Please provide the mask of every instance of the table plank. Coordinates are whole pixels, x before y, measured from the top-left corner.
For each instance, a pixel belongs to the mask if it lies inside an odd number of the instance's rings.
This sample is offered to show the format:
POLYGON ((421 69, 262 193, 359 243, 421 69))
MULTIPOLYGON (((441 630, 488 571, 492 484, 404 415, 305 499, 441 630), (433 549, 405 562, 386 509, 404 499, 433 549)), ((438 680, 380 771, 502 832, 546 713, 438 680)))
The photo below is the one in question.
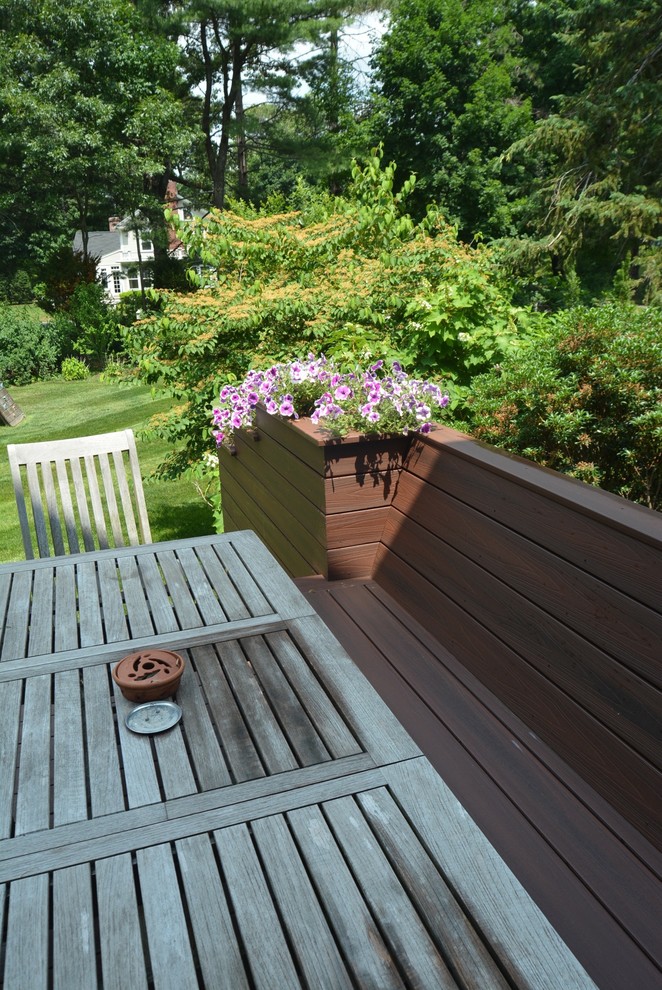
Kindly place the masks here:
POLYGON ((291 826, 308 871, 313 880, 344 956, 360 986, 378 987, 382 990, 401 990, 405 985, 384 942, 380 931, 371 914, 324 817, 318 808, 308 807, 288 813, 287 818, 291 826))
POLYGON ((125 804, 120 773, 109 680, 110 674, 106 665, 83 668, 83 682, 86 702, 85 711, 86 743, 92 815, 96 817, 124 810, 125 804))
POLYGON ((52 573, 47 570, 40 570, 34 574, 32 593, 32 606, 30 610, 30 622, 27 655, 31 656, 36 654, 49 653, 53 648, 53 631, 54 585, 52 573))
POLYGON ((117 564, 127 616, 131 638, 148 637, 154 634, 154 628, 149 607, 146 598, 140 574, 136 560, 132 557, 120 556, 117 560, 117 564))
POLYGON ((3 990, 48 990, 49 895, 49 878, 47 873, 11 883, 7 924, 5 960, 3 990))
POLYGON ((188 930, 170 846, 164 844, 144 849, 138 849, 136 856, 145 925, 155 990, 198 990, 194 956, 188 935, 188 930))
POLYGON ((14 575, 12 580, 5 612, 5 619, 2 646, 0 653, 0 660, 11 660, 25 657, 27 648, 28 629, 31 607, 32 573, 28 571, 23 571, 14 575))
POLYGON ((78 670, 67 670, 54 675, 53 756, 53 810, 55 826, 87 819, 87 793, 84 736, 80 676, 78 670))
POLYGON ((357 801, 384 851, 416 906, 429 931, 434 933, 448 964, 461 986, 489 987, 493 990, 508 990, 510 985, 496 963, 491 953, 470 922, 439 869, 434 866, 403 814, 386 789, 375 789, 357 796, 357 801))
POLYGON ((317 990, 332 987, 336 990, 350 990, 354 986, 291 834, 281 815, 252 822, 252 832, 290 940, 308 989, 317 990))
POLYGON ((178 861, 202 974, 206 986, 210 988, 231 988, 235 990, 249 990, 249 984, 242 958, 241 950, 223 888, 214 851, 207 835, 195 835, 176 841, 178 861))
POLYGON ((103 559, 98 562, 97 568, 104 629, 104 638, 106 642, 114 642, 120 640, 126 640, 129 636, 127 621, 124 608, 124 602, 117 578, 117 562, 109 559, 103 559))
POLYGON ((136 561, 156 632, 160 633, 173 632, 179 628, 172 605, 168 596, 155 553, 137 555, 136 561))
POLYGON ((80 647, 90 647, 104 642, 103 626, 97 572, 97 564, 93 558, 88 560, 84 554, 76 568, 77 580, 80 647))
POLYGON ((88 990, 96 990, 97 980, 94 927, 94 908, 89 864, 85 864, 54 872, 53 877, 52 925, 53 929, 53 971, 52 980, 53 990, 74 990, 79 987, 88 990))
MULTIPOLYGON (((185 576, 186 582, 191 591, 203 621, 204 625, 215 624, 225 621, 227 617, 214 591, 214 582, 210 582, 209 578, 203 569, 200 557, 196 553, 194 548, 182 548, 177 555, 181 567, 185 576)), ((218 569, 228 581, 225 573, 220 566, 218 569)), ((211 553, 210 547, 200 549, 211 553)))
POLYGON ((141 935, 141 921, 137 901, 134 874, 130 855, 126 854, 102 859, 95 863, 99 938, 104 990, 147 990, 146 964, 141 935))
POLYGON ((307 658, 311 668, 329 693, 335 706, 341 711, 359 740, 372 755, 377 763, 388 763, 421 755, 420 750, 386 705, 364 677, 321 619, 317 615, 292 620, 288 625, 289 631, 298 648, 307 658))
POLYGON ((51 730, 51 679, 47 674, 29 679, 25 688, 17 794, 15 832, 19 834, 48 828, 50 808, 50 762, 49 758, 51 730))
POLYGON ((259 990, 297 990, 301 987, 277 911, 274 904, 247 827, 242 824, 214 832, 214 839, 219 852, 222 868, 244 944, 251 947, 248 957, 253 984, 259 990))
POLYGON ((0 719, 0 838, 6 838, 12 834, 13 824, 13 803, 15 784, 15 769, 18 750, 22 691, 22 684, 18 681, 0 684, 0 711, 3 715, 0 719))
POLYGON ((173 550, 157 554, 157 560, 165 581, 168 595, 171 601, 176 615, 179 628, 197 628, 204 624, 187 582, 185 574, 173 550))
POLYGON ((70 650, 75 649, 79 646, 79 633, 77 615, 76 569, 74 563, 58 563, 55 569, 55 612, 53 620, 54 626, 54 651, 70 650))

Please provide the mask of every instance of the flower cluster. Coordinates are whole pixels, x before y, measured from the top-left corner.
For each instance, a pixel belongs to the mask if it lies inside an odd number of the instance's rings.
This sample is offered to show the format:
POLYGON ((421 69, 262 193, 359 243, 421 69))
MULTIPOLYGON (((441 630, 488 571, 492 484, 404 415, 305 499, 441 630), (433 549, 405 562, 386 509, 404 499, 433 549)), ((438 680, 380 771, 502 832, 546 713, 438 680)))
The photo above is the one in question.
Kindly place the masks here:
POLYGON ((433 382, 410 378, 396 361, 388 373, 382 360, 377 361, 364 371, 341 372, 332 360, 310 354, 306 360, 275 364, 267 370, 251 370, 238 386, 226 385, 220 391, 219 404, 213 411, 216 441, 219 445, 231 438, 234 429, 253 426, 256 405, 261 403, 269 414, 296 419, 306 415, 338 437, 356 430, 366 434, 429 432, 433 420, 448 404, 450 398, 433 382))

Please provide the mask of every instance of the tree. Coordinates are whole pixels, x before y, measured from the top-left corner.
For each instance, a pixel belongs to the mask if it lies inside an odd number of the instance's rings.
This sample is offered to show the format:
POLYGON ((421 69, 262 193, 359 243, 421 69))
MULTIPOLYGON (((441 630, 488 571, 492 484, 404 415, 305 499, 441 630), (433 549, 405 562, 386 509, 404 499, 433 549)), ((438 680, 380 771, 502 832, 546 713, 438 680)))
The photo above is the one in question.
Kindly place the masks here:
POLYGON ((14 254, 47 253, 61 241, 70 242, 74 230, 82 230, 85 253, 89 226, 143 197, 146 177, 163 171, 166 159, 184 144, 180 110, 170 91, 177 69, 178 51, 175 44, 137 30, 140 22, 134 5, 127 0, 71 0, 65 4, 49 0, 6 0, 2 7, 0 45, 0 216, 11 220, 14 254))
MULTIPOLYGON (((178 181, 203 190, 214 207, 224 209, 229 194, 240 199, 250 199, 249 160, 251 138, 256 145, 258 138, 263 149, 273 133, 274 115, 291 109, 293 94, 306 76, 307 64, 300 57, 300 44, 313 43, 327 53, 333 53, 333 43, 342 24, 353 11, 371 6, 364 0, 224 0, 182 0, 174 5, 175 15, 184 28, 183 67, 200 133, 197 167, 178 176, 178 181), (246 106, 246 93, 263 94, 275 110, 262 114, 256 113, 246 106)), ((305 147, 305 139, 299 134, 298 155, 305 147)))
POLYGON ((453 229, 434 211, 418 224, 405 212, 405 201, 416 185, 410 177, 396 194, 394 187, 395 166, 382 167, 379 152, 360 165, 355 162, 348 197, 342 200, 319 192, 307 201, 299 190, 297 194, 305 209, 273 215, 245 206, 235 211, 215 211, 181 232, 191 255, 198 257, 207 270, 195 294, 161 293, 159 314, 127 330, 127 346, 138 367, 140 380, 166 390, 173 398, 173 414, 158 423, 159 433, 182 450, 172 461, 175 471, 197 461, 211 441, 211 407, 222 382, 243 374, 251 365, 304 356, 310 351, 321 351, 338 359, 399 358, 410 370, 462 380, 467 367, 477 371, 496 361, 506 339, 516 334, 515 315, 499 285, 485 249, 461 246, 453 229))
MULTIPOLYGON (((519 245, 523 258, 535 263, 547 256, 559 275, 576 264, 582 273, 593 279, 593 288, 605 290, 624 260, 637 258, 643 252, 660 254, 656 244, 662 232, 662 42, 662 8, 657 0, 587 0, 566 12, 561 39, 577 62, 571 87, 556 96, 553 112, 538 121, 534 130, 515 145, 510 154, 511 161, 537 160, 539 170, 526 211, 526 237, 519 245)), ((635 260, 632 269, 635 286, 639 280, 635 260)))
POLYGON ((406 170, 415 172, 418 177, 416 207, 420 216, 429 202, 435 202, 459 228, 461 236, 469 240, 478 232, 494 237, 511 231, 511 201, 518 195, 524 166, 503 162, 502 153, 532 127, 530 100, 523 98, 517 86, 519 42, 512 24, 506 18, 505 9, 488 0, 404 0, 395 8, 389 31, 384 36, 374 59, 379 89, 375 127, 386 153, 406 170))

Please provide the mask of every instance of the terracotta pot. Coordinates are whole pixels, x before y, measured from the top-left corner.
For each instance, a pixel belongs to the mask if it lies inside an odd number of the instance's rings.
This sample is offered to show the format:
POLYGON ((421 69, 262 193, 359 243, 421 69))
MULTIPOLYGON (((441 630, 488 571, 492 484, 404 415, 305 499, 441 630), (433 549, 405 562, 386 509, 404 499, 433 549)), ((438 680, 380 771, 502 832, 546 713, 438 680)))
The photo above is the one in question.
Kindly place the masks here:
POLYGON ((120 689, 124 697, 133 702, 146 702, 159 700, 175 695, 186 665, 183 658, 175 652, 164 650, 143 650, 124 657, 115 667, 112 672, 113 679, 120 689))

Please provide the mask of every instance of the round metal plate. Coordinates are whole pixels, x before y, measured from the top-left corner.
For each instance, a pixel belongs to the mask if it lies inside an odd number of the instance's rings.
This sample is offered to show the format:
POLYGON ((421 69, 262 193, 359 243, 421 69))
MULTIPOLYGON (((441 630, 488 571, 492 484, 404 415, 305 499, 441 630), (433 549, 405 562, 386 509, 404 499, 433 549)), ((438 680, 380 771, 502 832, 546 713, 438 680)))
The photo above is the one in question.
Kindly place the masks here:
POLYGON ((125 720, 127 726, 131 731, 142 734, 150 734, 162 732, 174 726, 180 719, 182 715, 182 708, 174 702, 164 701, 155 701, 138 705, 130 711, 125 720))

